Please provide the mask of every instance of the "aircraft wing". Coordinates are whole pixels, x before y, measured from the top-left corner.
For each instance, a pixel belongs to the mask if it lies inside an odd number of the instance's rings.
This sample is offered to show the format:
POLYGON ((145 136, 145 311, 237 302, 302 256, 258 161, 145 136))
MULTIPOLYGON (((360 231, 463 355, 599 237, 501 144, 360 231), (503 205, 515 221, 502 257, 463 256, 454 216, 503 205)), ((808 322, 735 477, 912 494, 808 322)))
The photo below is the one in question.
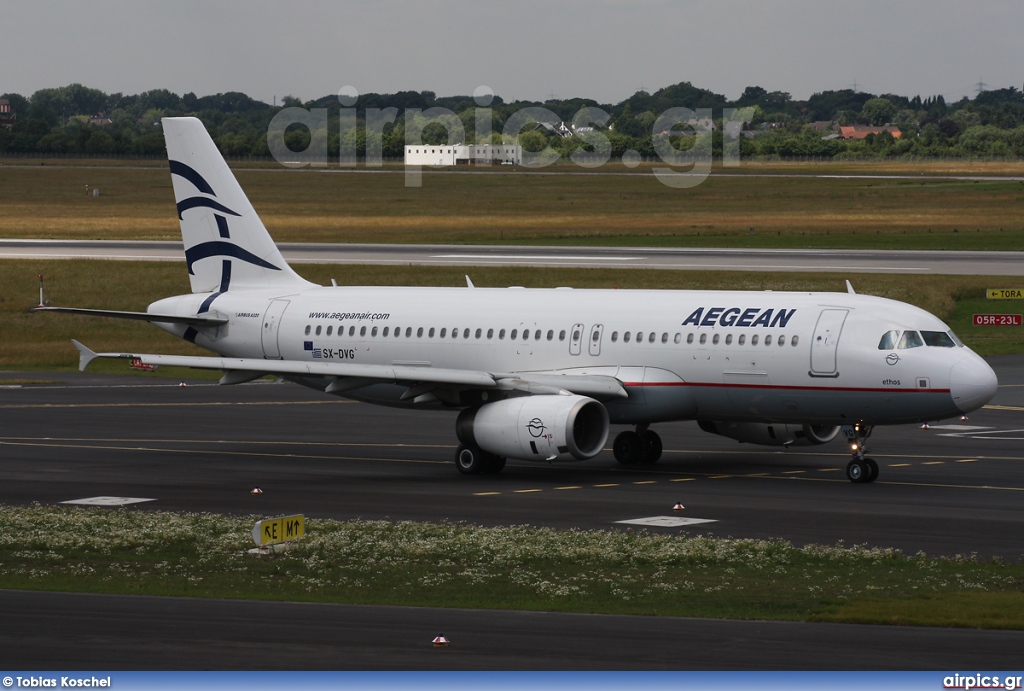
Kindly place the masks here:
POLYGON ((611 376, 538 373, 519 373, 495 374, 481 371, 398 365, 391 366, 334 362, 306 362, 266 359, 126 353, 97 353, 75 340, 71 340, 80 353, 80 369, 84 370, 95 358, 131 359, 145 365, 163 365, 225 371, 225 377, 221 381, 226 384, 249 381, 265 374, 337 377, 327 388, 327 393, 338 393, 376 383, 406 383, 411 385, 404 398, 411 398, 445 388, 478 388, 521 391, 532 394, 555 394, 567 392, 604 399, 628 396, 620 381, 611 376))
POLYGON ((178 323, 193 326, 214 326, 227 323, 228 319, 209 316, 192 316, 164 315, 145 312, 140 312, 63 307, 37 307, 31 309, 32 312, 54 312, 118 318, 151 322, 170 323, 178 323))

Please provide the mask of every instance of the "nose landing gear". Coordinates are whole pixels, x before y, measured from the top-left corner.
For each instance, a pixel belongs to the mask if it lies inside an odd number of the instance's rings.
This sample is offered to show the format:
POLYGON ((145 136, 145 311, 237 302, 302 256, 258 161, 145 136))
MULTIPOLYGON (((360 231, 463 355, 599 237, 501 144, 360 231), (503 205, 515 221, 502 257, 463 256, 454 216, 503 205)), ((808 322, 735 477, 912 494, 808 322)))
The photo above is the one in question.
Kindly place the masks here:
POLYGON ((870 458, 866 458, 864 453, 868 451, 866 441, 873 429, 873 425, 858 424, 851 426, 844 426, 843 431, 853 447, 853 457, 848 464, 846 470, 847 477, 851 482, 862 483, 869 483, 878 478, 879 470, 876 461, 870 458))

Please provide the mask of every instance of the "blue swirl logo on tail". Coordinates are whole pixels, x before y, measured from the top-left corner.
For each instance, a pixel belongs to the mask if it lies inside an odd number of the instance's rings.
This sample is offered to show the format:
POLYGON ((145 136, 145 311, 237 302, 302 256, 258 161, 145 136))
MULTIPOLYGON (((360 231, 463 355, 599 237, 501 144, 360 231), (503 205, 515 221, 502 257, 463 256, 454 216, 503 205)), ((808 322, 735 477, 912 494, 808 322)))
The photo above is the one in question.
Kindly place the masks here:
POLYGON ((220 241, 207 241, 194 246, 185 251, 188 273, 194 275, 193 266, 195 262, 205 258, 217 256, 228 256, 263 268, 277 271, 281 269, 252 253, 230 242, 220 241))

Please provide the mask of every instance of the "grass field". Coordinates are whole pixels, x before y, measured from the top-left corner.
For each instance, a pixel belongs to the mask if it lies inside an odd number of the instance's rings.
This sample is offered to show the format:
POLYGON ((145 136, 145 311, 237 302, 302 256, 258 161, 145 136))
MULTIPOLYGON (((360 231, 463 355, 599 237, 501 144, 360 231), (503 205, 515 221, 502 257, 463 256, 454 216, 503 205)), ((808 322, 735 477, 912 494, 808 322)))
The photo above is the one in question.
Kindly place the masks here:
MULTIPOLYGON (((921 179, 814 178, 807 174, 926 174, 1024 174, 1023 164, 922 164, 916 168, 875 162, 871 168, 855 163, 788 165, 755 162, 712 177, 694 189, 673 189, 648 174, 584 174, 579 167, 562 168, 563 176, 536 171, 426 172, 421 188, 404 187, 404 173, 391 167, 381 172, 350 172, 339 168, 292 170, 269 166, 239 169, 236 175, 274 237, 282 241, 418 243, 531 243, 680 246, 1021 250, 1024 246, 1024 181, 921 179), (747 173, 780 173, 784 176, 762 177, 747 173)), ((0 237, 106 239, 177 239, 179 234, 170 179, 165 165, 66 167, 46 165, 0 165, 0 237), (86 186, 100 189, 100 198, 86 196, 86 186)))
POLYGON ((267 557, 246 555, 255 518, 113 509, 0 506, 0 588, 302 601, 679 616, 1024 629, 1024 564, 982 561, 968 555, 947 559, 903 555, 897 550, 841 545, 796 547, 782 540, 735 540, 635 531, 541 529, 522 526, 487 528, 463 524, 308 520, 305 537, 290 551, 267 557))

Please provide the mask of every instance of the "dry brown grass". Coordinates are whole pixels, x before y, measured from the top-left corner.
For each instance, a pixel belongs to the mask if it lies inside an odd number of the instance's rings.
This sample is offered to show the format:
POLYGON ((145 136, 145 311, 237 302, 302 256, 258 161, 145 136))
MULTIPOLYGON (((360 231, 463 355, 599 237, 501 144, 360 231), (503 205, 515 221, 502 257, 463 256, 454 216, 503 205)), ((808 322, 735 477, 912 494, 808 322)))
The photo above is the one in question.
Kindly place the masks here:
MULTIPOLYGON (((514 171, 425 174, 422 188, 406 188, 402 172, 354 172, 335 169, 298 171, 268 168, 239 170, 238 177, 270 231, 278 241, 456 243, 558 243, 759 246, 809 246, 1018 249, 1024 244, 1024 182, 856 179, 797 177, 715 176, 687 191, 666 187, 650 175, 547 175, 514 171)), ((163 168, 56 168, 52 166, 1 166, 0 171, 0 237, 139 239, 175 239, 179 237, 169 173, 163 168), (101 198, 86 197, 85 184, 101 189, 101 198)), ((1015 172, 1014 163, 997 170, 994 164, 975 163, 973 167, 989 172, 1015 172)), ((777 171, 778 164, 750 164, 750 170, 777 171)), ((936 164, 925 164, 925 172, 934 172, 936 164)))

